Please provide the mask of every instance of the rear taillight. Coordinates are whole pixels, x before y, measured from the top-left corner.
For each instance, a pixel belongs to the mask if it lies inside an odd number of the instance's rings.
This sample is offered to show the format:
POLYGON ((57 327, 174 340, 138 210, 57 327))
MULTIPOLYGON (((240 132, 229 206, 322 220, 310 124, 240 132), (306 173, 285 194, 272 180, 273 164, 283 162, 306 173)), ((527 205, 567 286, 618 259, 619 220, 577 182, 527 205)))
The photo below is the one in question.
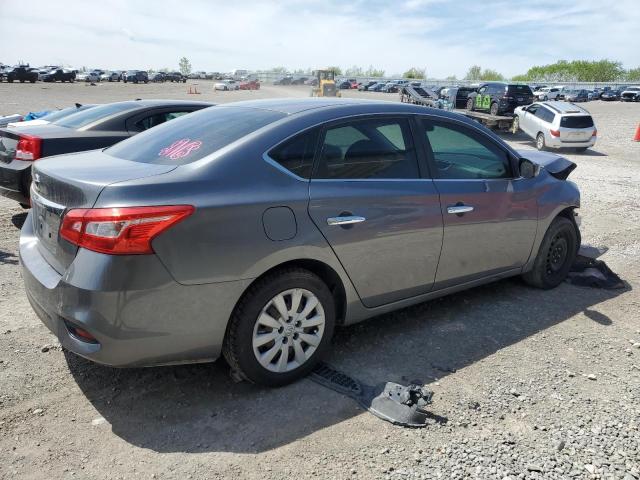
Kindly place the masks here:
POLYGON ((15 155, 15 159, 20 160, 26 160, 31 161, 39 159, 41 156, 41 138, 29 135, 20 135, 16 149, 15 155))
POLYGON ((63 219, 60 234, 66 240, 82 248, 102 253, 118 255, 141 254, 154 254, 151 243, 154 238, 194 212, 195 208, 189 205, 179 205, 177 206, 159 206, 83 209, 73 209, 67 212, 63 219))
POLYGON ((592 137, 596 137, 597 135, 597 129, 594 129, 593 134, 592 132, 592 137))
POLYGON ((550 134, 554 137, 560 137, 560 132, 559 130, 555 130, 551 129, 550 132, 550 134))

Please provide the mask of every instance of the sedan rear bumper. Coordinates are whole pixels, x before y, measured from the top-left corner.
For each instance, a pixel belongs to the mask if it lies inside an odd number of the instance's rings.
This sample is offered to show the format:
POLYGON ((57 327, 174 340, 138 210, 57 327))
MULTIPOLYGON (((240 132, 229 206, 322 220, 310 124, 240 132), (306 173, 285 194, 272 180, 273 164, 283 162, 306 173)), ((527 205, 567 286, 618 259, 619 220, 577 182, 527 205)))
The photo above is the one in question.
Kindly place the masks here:
POLYGON ((27 296, 35 312, 66 349, 98 363, 114 366, 144 366, 205 361, 212 361, 219 357, 228 320, 237 301, 251 281, 247 280, 210 284, 185 286, 176 282, 155 255, 110 256, 80 249, 74 261, 65 273, 60 274, 47 263, 38 249, 42 247, 32 229, 32 214, 28 214, 20 238, 20 257, 27 296), (80 328, 95 338, 96 342, 88 341, 74 334, 74 328, 80 328))
POLYGON ((0 162, 0 195, 10 198, 22 204, 29 204, 29 188, 31 181, 31 169, 33 161, 12 160, 8 163, 0 162))

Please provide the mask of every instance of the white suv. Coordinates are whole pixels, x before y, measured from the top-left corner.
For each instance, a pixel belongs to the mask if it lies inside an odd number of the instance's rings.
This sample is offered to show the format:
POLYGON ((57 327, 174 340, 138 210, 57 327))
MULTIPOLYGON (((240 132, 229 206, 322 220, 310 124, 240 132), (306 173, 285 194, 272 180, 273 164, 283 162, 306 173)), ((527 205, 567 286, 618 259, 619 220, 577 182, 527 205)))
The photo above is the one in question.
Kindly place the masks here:
POLYGON ((555 100, 563 94, 563 87, 544 87, 534 92, 533 93, 536 98, 543 101, 551 100, 555 100))
POLYGON ((581 153, 596 143, 597 137, 597 131, 593 119, 588 111, 572 103, 554 101, 552 102, 537 102, 525 107, 516 107, 513 128, 514 132, 520 129, 536 141, 536 147, 540 150, 547 148, 574 148, 581 153))

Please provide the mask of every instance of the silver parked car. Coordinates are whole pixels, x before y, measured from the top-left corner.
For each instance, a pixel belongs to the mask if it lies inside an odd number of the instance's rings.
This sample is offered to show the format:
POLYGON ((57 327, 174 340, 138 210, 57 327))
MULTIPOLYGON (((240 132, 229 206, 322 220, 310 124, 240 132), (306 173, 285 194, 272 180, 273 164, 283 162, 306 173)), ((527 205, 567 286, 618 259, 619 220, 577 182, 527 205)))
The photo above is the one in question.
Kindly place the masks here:
POLYGON ((570 102, 551 101, 549 102, 534 103, 530 105, 516 108, 514 112, 514 131, 520 129, 535 140, 536 146, 540 151, 549 148, 572 148, 581 153, 594 146, 597 140, 597 130, 592 117, 587 110, 570 102))
POLYGON ((279 99, 226 104, 184 116, 105 149, 40 160, 33 165, 32 207, 21 233, 20 254, 27 294, 35 311, 66 349, 100 363, 118 366, 151 365, 213 360, 223 354, 234 370, 252 382, 278 386, 292 381, 312 370, 329 346, 335 325, 354 323, 379 314, 516 274, 538 288, 552 288, 564 280, 581 240, 574 213, 580 203, 578 188, 566 179, 576 164, 552 153, 513 150, 486 128, 457 114, 401 103, 327 99, 279 99))

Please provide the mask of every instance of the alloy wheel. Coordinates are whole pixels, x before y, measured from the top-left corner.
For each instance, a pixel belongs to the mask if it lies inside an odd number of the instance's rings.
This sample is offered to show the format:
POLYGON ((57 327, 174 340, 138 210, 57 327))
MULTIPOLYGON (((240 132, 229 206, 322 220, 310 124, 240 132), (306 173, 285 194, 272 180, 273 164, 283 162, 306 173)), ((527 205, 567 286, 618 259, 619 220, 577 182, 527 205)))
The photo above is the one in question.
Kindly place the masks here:
POLYGON ((288 372, 297 368, 305 363, 313 354, 321 342, 325 327, 325 314, 322 304, 310 290, 297 288, 284 291, 276 295, 264 306, 257 319, 253 330, 252 345, 255 357, 263 368, 276 373, 288 372))

